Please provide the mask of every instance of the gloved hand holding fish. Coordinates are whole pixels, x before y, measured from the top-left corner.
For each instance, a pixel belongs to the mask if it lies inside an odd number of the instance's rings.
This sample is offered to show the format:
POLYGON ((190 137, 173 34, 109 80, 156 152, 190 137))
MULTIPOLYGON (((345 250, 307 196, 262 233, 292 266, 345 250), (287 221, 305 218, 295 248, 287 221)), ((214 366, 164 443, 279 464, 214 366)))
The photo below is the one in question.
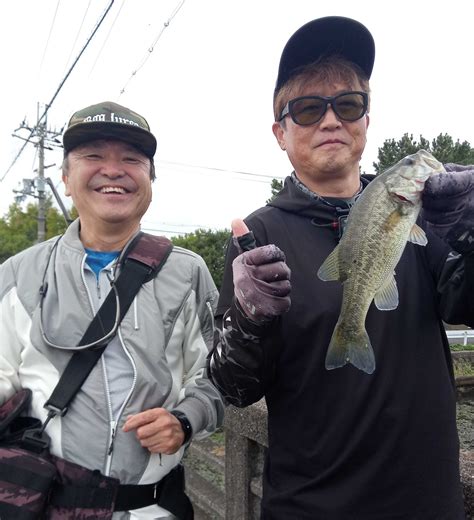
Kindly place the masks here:
POLYGON ((474 252, 474 165, 463 166, 455 164, 445 164, 446 172, 433 176, 427 181, 423 196, 423 207, 421 215, 428 228, 450 244, 453 249, 464 254, 474 252))
POLYGON ((399 301, 394 272, 408 241, 423 246, 427 244, 426 234, 416 223, 421 207, 421 198, 425 183, 432 174, 445 172, 444 166, 425 150, 421 150, 405 158, 377 177, 366 187, 351 210, 345 231, 338 245, 326 259, 318 271, 319 278, 324 281, 339 280, 343 285, 343 295, 341 311, 328 348, 325 364, 327 369, 334 369, 349 363, 369 374, 374 372, 376 364, 373 349, 365 327, 365 318, 373 300, 378 310, 387 311, 396 309, 399 301))
POLYGON ((288 311, 290 304, 290 270, 285 262, 285 255, 278 247, 272 244, 256 247, 253 239, 253 235, 242 220, 237 219, 232 222, 232 228, 235 244, 241 254, 234 259, 233 264, 234 294, 246 316, 255 323, 268 321, 288 311))

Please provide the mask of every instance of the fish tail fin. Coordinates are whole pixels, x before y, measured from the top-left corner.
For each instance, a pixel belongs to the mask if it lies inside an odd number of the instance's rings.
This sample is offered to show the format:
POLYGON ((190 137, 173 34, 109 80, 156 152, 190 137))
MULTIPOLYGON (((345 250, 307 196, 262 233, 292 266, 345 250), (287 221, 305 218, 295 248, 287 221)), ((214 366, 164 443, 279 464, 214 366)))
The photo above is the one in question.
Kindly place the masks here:
POLYGON ((367 332, 363 329, 355 334, 347 334, 343 333, 339 324, 337 324, 330 342, 326 356, 325 365, 326 369, 330 370, 341 367, 349 363, 353 365, 357 368, 369 374, 373 373, 375 369, 375 358, 372 346, 367 332))

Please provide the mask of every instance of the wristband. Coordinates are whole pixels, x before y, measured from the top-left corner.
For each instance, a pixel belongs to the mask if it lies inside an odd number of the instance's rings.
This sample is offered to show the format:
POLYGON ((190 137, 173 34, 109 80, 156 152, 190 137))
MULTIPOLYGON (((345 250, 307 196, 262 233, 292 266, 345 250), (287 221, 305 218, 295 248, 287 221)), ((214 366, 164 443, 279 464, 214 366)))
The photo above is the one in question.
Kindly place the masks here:
POLYGON ((176 417, 180 423, 184 434, 184 438, 183 445, 187 443, 191 438, 192 434, 193 433, 191 424, 187 417, 183 412, 177 410, 169 412, 176 417))

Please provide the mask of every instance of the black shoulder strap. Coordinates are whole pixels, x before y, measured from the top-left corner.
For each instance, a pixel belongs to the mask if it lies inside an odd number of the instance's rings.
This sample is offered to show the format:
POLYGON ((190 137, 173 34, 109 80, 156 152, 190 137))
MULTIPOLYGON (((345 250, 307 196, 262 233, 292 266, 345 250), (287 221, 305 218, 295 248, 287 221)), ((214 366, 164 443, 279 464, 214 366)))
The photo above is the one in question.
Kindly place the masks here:
POLYGON ((64 415, 69 404, 78 391, 105 349, 113 334, 107 335, 108 331, 116 331, 119 324, 127 312, 135 296, 143 284, 155 277, 167 259, 173 247, 171 241, 165 237, 139 233, 122 255, 121 266, 121 271, 105 300, 87 329, 78 346, 87 345, 99 340, 104 336, 108 337, 107 342, 96 347, 80 350, 74 353, 67 365, 51 396, 44 406, 49 410, 49 416, 64 415))

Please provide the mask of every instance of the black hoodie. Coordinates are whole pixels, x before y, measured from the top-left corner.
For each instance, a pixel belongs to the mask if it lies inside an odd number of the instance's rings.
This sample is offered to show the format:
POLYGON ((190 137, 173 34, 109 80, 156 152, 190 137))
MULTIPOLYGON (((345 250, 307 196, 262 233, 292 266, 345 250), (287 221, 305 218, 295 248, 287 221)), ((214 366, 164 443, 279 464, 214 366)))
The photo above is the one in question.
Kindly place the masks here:
POLYGON ((472 264, 467 277, 463 257, 452 253, 448 246, 434 235, 428 233, 428 246, 422 247, 408 243, 396 270, 400 306, 394 311, 380 311, 372 304, 367 315, 366 327, 374 349, 377 367, 371 376, 349 365, 332 371, 325 370, 326 351, 341 308, 342 288, 340 282, 323 282, 317 276, 318 268, 338 243, 340 218, 347 212, 345 204, 331 204, 302 192, 291 178, 287 178, 283 189, 271 203, 251 214, 246 220, 259 245, 274 243, 284 251, 291 273, 291 310, 282 317, 261 327, 251 327, 233 303, 232 262, 237 253, 233 244, 229 247, 217 315, 219 319, 229 308, 231 320, 226 335, 221 334, 210 363, 212 378, 228 402, 238 406, 247 406, 265 396, 268 409, 269 446, 263 480, 262 519, 327 520, 464 520, 459 471, 458 438, 456 428, 454 378, 449 348, 442 321, 474 325, 472 287, 474 270, 472 264))

